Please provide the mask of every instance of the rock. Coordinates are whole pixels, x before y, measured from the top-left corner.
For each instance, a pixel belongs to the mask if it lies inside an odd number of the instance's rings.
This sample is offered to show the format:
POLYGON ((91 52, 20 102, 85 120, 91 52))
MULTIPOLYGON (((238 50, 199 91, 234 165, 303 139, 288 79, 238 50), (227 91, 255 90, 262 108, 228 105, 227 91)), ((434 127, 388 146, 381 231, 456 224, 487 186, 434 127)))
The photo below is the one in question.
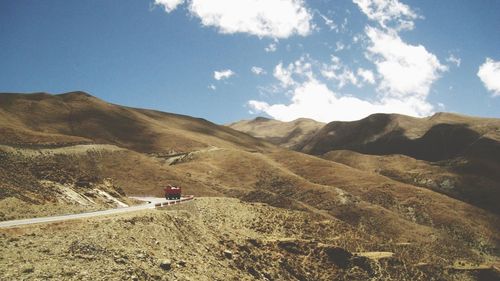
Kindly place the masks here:
POLYGON ((177 263, 179 266, 184 267, 186 266, 186 261, 182 260, 179 260, 177 263))
POLYGON ((160 268, 164 270, 166 270, 166 271, 171 269, 171 265, 172 263, 170 259, 165 259, 160 262, 160 268))
POLYGON ((127 263, 126 259, 125 259, 121 257, 117 257, 119 258, 115 258, 115 262, 118 264, 125 264, 127 263))
POLYGON ((453 182, 449 179, 445 179, 440 185, 441 188, 448 189, 454 189, 455 187, 453 182))
POLYGON ((139 280, 138 276, 134 275, 132 275, 131 278, 132 281, 138 281, 139 280))
POLYGON ((225 257, 229 259, 232 259, 233 258, 233 254, 232 251, 226 249, 225 251, 224 249, 224 253, 223 251, 225 257))

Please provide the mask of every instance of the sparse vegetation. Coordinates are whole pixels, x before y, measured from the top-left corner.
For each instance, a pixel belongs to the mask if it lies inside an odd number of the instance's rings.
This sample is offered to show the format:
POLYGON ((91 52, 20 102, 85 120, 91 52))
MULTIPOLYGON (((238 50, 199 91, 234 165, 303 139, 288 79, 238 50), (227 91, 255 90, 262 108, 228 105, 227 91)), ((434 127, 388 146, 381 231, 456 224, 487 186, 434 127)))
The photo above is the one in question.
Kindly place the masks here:
MULTIPOLYGON (((116 207, 103 192, 126 204, 135 204, 127 195, 162 195, 161 186, 168 183, 182 186, 185 193, 205 198, 171 209, 0 230, 2 251, 0 269, 6 279, 46 279, 89 280, 99 278, 149 280, 220 280, 224 279, 237 280, 480 280, 485 276, 499 276, 493 267, 498 265, 500 237, 500 219, 494 208, 496 188, 487 188, 496 177, 470 173, 474 160, 464 157, 432 163, 399 155, 370 156, 347 151, 333 151, 319 157, 284 149, 227 128, 194 118, 112 105, 81 93, 74 93, 59 96, 41 95, 0 95, 0 112, 14 121, 0 124, 0 134, 8 133, 0 145, 0 220, 76 212, 116 207), (46 113, 30 126, 26 125, 31 113, 20 111, 27 104, 46 113), (467 182, 473 182, 484 189, 468 188, 467 182), (110 130, 109 124, 128 123, 110 130), (22 261, 25 267, 13 267, 22 261), (487 193, 489 200, 481 201, 487 193)), ((495 162, 486 157, 486 167, 494 169, 495 162)))

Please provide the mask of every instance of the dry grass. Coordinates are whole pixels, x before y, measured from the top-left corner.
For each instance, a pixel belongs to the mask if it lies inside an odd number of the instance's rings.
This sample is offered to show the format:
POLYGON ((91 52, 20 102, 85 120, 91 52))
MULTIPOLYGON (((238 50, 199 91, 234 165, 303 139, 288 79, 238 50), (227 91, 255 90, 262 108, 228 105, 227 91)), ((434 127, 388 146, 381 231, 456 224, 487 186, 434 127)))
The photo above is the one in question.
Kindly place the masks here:
POLYGON ((259 117, 258 117, 252 120, 244 120, 227 125, 231 128, 265 140, 280 146, 293 149, 302 145, 302 143, 306 142, 326 124, 310 119, 302 118, 289 122, 285 122, 259 117))
POLYGON ((60 223, 0 230, 2 253, 0 257, 0 270, 3 279, 22 279, 41 280, 50 278, 61 280, 93 280, 97 279, 118 280, 136 279, 141 280, 251 280, 266 278, 270 280, 428 280, 432 278, 443 280, 476 280, 479 274, 495 274, 491 269, 451 271, 439 265, 419 266, 406 258, 408 252, 418 247, 373 243, 361 232, 338 220, 325 220, 320 216, 306 212, 289 210, 224 198, 199 198, 194 201, 174 208, 60 223), (353 254, 357 252, 382 251, 393 252, 394 256, 372 259, 353 254), (161 269, 160 264, 168 259, 171 268, 167 270, 161 269))

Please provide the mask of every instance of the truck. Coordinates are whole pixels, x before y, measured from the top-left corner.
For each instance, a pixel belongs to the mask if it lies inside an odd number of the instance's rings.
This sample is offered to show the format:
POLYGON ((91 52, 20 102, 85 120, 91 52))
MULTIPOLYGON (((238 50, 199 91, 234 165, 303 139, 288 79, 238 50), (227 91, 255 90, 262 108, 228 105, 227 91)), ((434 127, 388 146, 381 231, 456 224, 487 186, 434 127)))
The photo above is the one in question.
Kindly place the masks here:
POLYGON ((179 200, 181 197, 181 187, 179 186, 168 185, 164 188, 165 198, 168 200, 179 200))

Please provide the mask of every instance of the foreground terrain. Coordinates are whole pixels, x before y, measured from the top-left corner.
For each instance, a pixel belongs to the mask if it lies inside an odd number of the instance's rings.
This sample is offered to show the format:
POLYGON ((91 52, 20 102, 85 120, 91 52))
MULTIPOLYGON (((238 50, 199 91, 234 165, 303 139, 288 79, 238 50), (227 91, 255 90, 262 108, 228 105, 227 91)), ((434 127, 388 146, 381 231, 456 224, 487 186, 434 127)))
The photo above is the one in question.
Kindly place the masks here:
POLYGON ((426 255, 426 244, 402 243, 379 240, 341 221, 305 211, 291 210, 226 198, 199 198, 194 201, 170 208, 123 215, 72 221, 60 223, 0 230, 2 253, 0 257, 0 269, 5 280, 19 279, 42 280, 51 278, 57 280, 93 280, 97 279, 132 280, 364 280, 428 280, 435 279, 472 280, 498 277, 493 261, 434 261, 426 255))

